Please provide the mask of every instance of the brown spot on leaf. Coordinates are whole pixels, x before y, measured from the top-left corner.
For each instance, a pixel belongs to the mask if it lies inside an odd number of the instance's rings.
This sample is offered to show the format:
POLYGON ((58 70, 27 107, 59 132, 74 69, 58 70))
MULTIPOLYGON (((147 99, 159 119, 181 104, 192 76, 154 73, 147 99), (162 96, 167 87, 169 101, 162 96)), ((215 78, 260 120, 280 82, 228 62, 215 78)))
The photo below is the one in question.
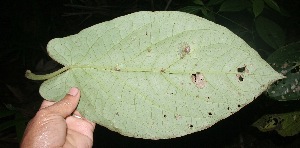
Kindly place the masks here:
POLYGON ((179 48, 180 57, 181 59, 185 57, 185 56, 191 52, 191 48, 189 44, 185 42, 181 44, 179 48))
POLYGON ((175 113, 174 118, 177 120, 181 119, 181 115, 177 114, 176 115, 175 113))

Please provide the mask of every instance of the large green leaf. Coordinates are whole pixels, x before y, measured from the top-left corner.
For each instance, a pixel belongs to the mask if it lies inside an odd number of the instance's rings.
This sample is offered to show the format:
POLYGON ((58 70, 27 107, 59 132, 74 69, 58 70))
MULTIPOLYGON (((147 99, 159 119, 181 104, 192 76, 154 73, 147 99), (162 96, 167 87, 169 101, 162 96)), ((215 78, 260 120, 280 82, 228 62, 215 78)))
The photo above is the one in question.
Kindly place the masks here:
POLYGON ((196 14, 201 10, 202 6, 188 6, 178 9, 178 11, 190 13, 192 14, 196 14))
POLYGON ((299 112, 294 112, 279 114, 273 114, 265 115, 258 120, 254 123, 253 122, 253 126, 257 127, 260 131, 265 132, 276 130, 281 136, 293 136, 299 133, 300 131, 300 123, 299 125, 300 119, 300 112, 298 111, 299 112))
POLYGON ((62 38, 57 38, 50 41, 47 47, 48 52, 50 56, 65 67, 58 71, 44 76, 37 76, 27 70, 27 77, 33 79, 49 79, 41 85, 40 92, 43 97, 52 101, 58 101, 63 98, 70 88, 76 86, 81 90, 81 98, 78 108, 79 112, 87 118, 123 135, 140 138, 153 139, 164 139, 182 136, 205 129, 236 112, 259 96, 271 83, 283 77, 271 68, 260 56, 241 39, 224 27, 197 16, 181 12, 139 12, 117 18, 111 21, 98 24, 83 30, 77 34, 62 38))

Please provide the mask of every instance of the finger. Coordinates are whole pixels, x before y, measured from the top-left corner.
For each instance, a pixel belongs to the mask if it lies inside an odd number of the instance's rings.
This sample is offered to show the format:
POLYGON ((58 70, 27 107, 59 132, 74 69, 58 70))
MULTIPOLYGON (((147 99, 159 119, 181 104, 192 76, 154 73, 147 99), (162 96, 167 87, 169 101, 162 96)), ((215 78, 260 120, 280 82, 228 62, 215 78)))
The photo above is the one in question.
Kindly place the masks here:
POLYGON ((95 123, 90 121, 83 117, 82 116, 77 110, 73 112, 73 115, 74 117, 80 119, 85 120, 89 123, 94 127, 95 127, 95 123), (76 116, 74 116, 74 115, 75 115, 76 116))
POLYGON ((89 139, 93 140, 93 134, 95 127, 95 123, 92 122, 84 118, 77 118, 73 116, 71 116, 67 118, 66 121, 68 128, 69 129, 84 135, 88 137, 89 139))
POLYGON ((55 102, 47 101, 49 100, 44 100, 41 105, 39 110, 40 110, 49 106, 53 105, 55 102))
POLYGON ((63 99, 56 103, 51 106, 44 108, 47 112, 57 115, 62 116, 64 118, 65 118, 70 115, 74 112, 78 104, 80 96, 80 90, 79 92, 78 88, 72 87, 69 92, 63 99))
POLYGON ((75 110, 72 115, 73 116, 77 118, 82 119, 83 118, 81 114, 76 110, 75 110))

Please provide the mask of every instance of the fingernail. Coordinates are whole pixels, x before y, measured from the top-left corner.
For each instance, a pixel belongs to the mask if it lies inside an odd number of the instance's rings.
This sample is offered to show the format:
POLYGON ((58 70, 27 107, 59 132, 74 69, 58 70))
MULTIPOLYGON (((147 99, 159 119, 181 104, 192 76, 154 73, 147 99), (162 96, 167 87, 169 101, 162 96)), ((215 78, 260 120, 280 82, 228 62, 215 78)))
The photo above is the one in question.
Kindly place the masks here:
POLYGON ((77 89, 79 88, 73 87, 69 90, 68 94, 72 96, 76 96, 77 95, 79 90, 77 89))

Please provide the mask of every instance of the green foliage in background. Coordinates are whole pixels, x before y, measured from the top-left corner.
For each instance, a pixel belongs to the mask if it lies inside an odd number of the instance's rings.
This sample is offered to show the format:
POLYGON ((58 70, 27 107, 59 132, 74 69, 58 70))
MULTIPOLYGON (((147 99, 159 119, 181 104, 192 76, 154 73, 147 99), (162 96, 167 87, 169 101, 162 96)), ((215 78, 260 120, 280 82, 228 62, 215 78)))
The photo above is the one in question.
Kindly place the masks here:
POLYGON ((1 107, 0 110, 0 121, 2 121, 0 125, 0 132, 2 132, 9 129, 10 128, 14 127, 14 131, 15 130, 17 135, 18 141, 20 141, 22 137, 26 126, 26 122, 28 122, 29 121, 25 118, 24 117, 20 111, 18 111, 11 106, 9 105, 5 106, 7 107, 1 107))
POLYGON ((263 132, 273 131, 274 130, 278 132, 281 136, 293 136, 299 133, 300 131, 300 112, 298 111, 299 112, 294 112, 279 114, 271 114, 265 115, 255 122, 253 125, 263 132))
POLYGON ((276 11, 282 15, 288 15, 285 11, 280 9, 276 2, 272 0, 252 0, 254 1, 246 0, 210 0, 205 3, 201 0, 196 0, 193 2, 197 5, 193 6, 189 6, 179 9, 179 11, 187 12, 194 14, 198 14, 212 21, 216 22, 216 17, 222 17, 230 21, 243 29, 253 36, 256 34, 253 32, 257 32, 260 37, 264 41, 270 46, 275 49, 277 49, 285 44, 285 36, 284 32, 280 26, 270 19, 263 17, 262 13, 264 9, 270 9, 276 11), (242 11, 246 11, 250 13, 253 17, 251 21, 253 21, 255 30, 251 30, 245 27, 234 20, 227 18, 222 14, 227 13, 239 13, 242 11))
POLYGON ((269 88, 267 92, 270 97, 279 101, 285 101, 300 100, 300 67, 300 42, 296 42, 298 43, 292 43, 286 46, 284 46, 280 48, 271 54, 267 60, 275 70, 283 74, 286 78, 279 81, 278 81, 269 88))

